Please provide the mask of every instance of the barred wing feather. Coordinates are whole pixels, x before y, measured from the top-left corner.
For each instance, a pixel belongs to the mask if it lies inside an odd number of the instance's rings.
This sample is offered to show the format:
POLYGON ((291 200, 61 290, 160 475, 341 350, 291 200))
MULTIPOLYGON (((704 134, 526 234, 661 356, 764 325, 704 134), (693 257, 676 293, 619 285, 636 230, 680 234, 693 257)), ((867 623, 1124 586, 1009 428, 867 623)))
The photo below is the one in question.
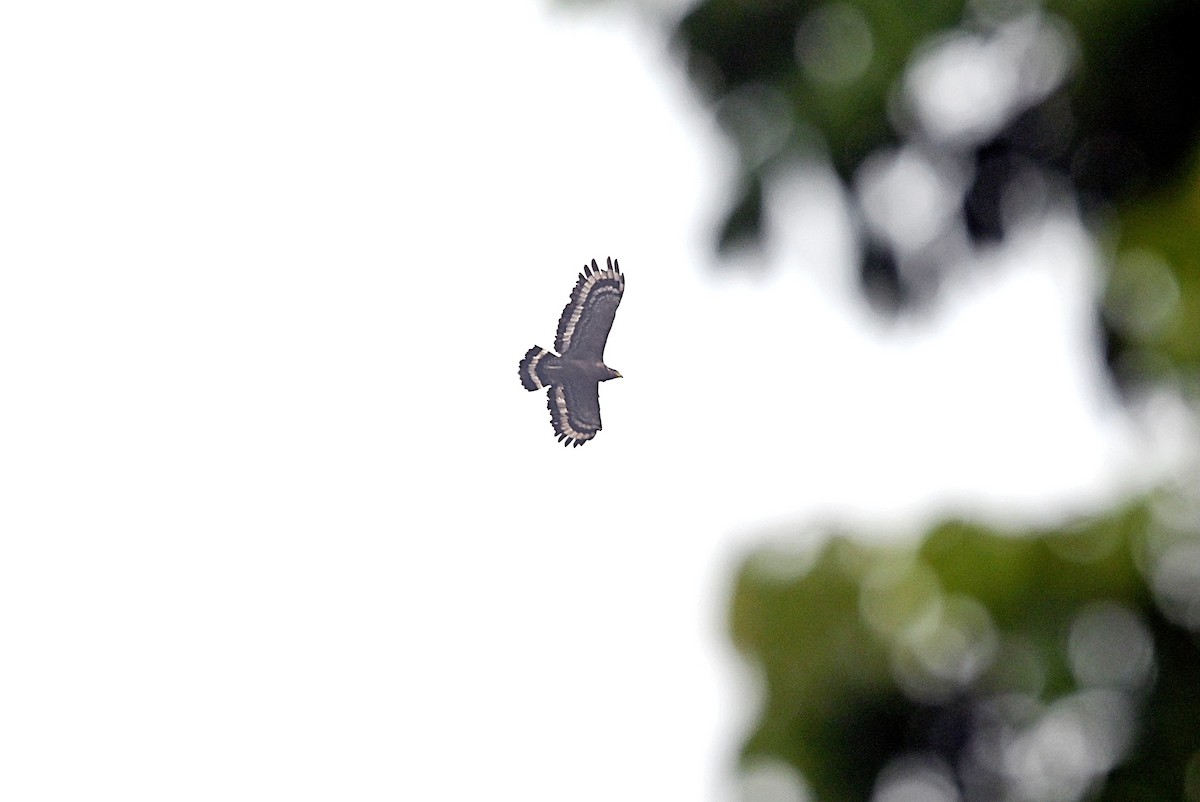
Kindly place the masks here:
POLYGON ((548 391, 548 407, 551 414, 551 422, 560 442, 569 445, 577 446, 593 438, 601 428, 598 392, 598 382, 588 382, 570 382, 553 385, 548 391))
POLYGON ((624 276, 620 271, 618 262, 609 257, 607 269, 600 269, 594 259, 579 275, 578 280, 560 319, 554 349, 564 356, 601 361, 608 336, 624 291, 624 276))

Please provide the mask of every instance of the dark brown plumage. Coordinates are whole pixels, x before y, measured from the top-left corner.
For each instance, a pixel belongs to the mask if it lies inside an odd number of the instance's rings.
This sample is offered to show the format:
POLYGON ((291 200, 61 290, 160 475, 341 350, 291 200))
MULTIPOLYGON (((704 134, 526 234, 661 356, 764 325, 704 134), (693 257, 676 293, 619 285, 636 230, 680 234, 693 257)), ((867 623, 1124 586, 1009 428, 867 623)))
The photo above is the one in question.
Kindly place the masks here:
POLYGON ((607 269, 600 269, 593 258, 590 266, 585 265, 559 321, 555 349, 561 356, 538 346, 531 348, 520 362, 519 373, 523 386, 531 391, 548 387, 548 405, 554 430, 563 444, 577 446, 593 438, 602 429, 597 388, 600 382, 621 377, 620 373, 607 367, 603 361, 604 348, 624 291, 624 277, 616 260, 609 257, 607 269))

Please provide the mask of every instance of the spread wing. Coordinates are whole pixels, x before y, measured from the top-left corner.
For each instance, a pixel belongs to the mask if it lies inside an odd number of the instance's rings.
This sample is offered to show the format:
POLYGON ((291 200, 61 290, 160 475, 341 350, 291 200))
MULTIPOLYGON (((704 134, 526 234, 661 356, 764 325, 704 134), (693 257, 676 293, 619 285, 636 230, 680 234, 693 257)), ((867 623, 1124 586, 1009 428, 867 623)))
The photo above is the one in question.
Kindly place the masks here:
POLYGON ((560 319, 555 344, 556 350, 565 356, 567 351, 571 351, 571 357, 602 362, 604 349, 624 288, 624 277, 617 262, 610 257, 607 269, 599 269, 594 258, 581 274, 560 319))
POLYGON ((598 393, 598 381, 570 381, 550 386, 548 394, 548 406, 553 427, 564 446, 571 445, 577 446, 593 438, 601 428, 601 424, 598 393))

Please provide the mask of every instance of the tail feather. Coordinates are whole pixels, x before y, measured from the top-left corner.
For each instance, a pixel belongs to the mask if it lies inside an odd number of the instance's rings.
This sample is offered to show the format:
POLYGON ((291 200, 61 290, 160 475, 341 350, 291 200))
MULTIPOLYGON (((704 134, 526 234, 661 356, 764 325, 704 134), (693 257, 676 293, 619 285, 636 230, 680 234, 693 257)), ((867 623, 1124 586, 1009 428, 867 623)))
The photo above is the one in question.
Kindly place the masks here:
POLYGON ((535 345, 525 355, 522 359, 519 366, 519 373, 522 384, 528 391, 534 391, 548 386, 551 382, 547 380, 547 368, 557 364, 559 357, 548 350, 535 345))

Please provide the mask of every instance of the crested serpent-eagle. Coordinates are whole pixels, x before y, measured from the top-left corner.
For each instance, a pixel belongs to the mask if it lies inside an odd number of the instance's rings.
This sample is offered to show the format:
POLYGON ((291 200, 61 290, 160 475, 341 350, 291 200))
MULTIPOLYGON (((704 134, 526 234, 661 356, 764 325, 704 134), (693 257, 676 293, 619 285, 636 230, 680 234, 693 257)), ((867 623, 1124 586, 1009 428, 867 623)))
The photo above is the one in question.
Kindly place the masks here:
POLYGON ((522 384, 529 392, 548 387, 548 406, 554 431, 564 445, 578 446, 594 437, 601 428, 598 389, 600 382, 622 377, 620 373, 606 366, 603 361, 603 352, 624 288, 624 277, 617 262, 609 257, 607 269, 600 269, 593 258, 590 266, 585 264, 559 322, 555 346, 558 355, 538 346, 531 347, 519 364, 519 373, 522 384))

